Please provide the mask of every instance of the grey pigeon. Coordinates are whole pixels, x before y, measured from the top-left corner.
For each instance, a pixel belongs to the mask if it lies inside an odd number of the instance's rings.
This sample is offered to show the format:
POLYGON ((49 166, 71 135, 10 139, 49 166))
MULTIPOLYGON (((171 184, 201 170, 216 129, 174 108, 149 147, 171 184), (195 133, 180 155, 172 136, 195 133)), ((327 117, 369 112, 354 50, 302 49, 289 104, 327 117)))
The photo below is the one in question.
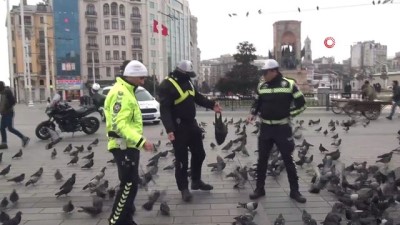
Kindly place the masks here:
POLYGON ((4 222, 3 225, 16 225, 20 224, 22 217, 21 219, 22 213, 21 211, 18 211, 15 216, 14 218, 13 216, 13 218, 9 220, 4 222))
POLYGON ((6 176, 4 175, 6 175, 10 172, 11 164, 7 166, 7 167, 0 171, 0 175, 6 176))
POLYGON ((78 156, 74 156, 71 160, 71 161, 67 163, 67 165, 74 164, 76 164, 78 162, 79 158, 78 156))
POLYGON ((92 159, 90 159, 88 163, 87 163, 80 168, 84 169, 88 169, 92 168, 94 164, 94 160, 92 159))
POLYGON ((55 158, 57 154, 57 152, 55 148, 54 148, 52 152, 51 153, 51 159, 55 159, 55 158))
POLYGON ((239 202, 237 208, 242 208, 247 209, 251 211, 253 211, 257 209, 258 205, 258 203, 256 202, 251 202, 245 203, 239 202))
POLYGON ((21 148, 12 158, 13 159, 17 158, 21 158, 23 154, 23 152, 21 148))
POLYGON ((285 225, 285 220, 282 214, 279 214, 279 215, 276 219, 274 223, 274 225, 285 225))
POLYGON ((77 211, 79 212, 83 212, 88 214, 92 216, 92 217, 96 216, 102 212, 103 204, 103 200, 101 198, 95 197, 93 199, 92 206, 80 206, 81 209, 77 211))
POLYGON ((10 216, 6 213, 3 211, 1 211, 0 214, 0 223, 3 223, 10 220, 10 216))
POLYGON ((10 195, 9 197, 10 201, 14 204, 19 200, 19 196, 15 189, 14 189, 10 195))
POLYGON ((59 169, 56 169, 56 171, 54 175, 54 176, 56 180, 57 181, 61 181, 63 179, 63 175, 61 173, 59 169))
POLYGON ((161 203, 160 206, 160 211, 162 215, 166 216, 170 216, 170 208, 167 203, 167 201, 166 203, 165 201, 161 203))
POLYGON ((20 175, 7 180, 7 182, 11 182, 11 181, 16 183, 20 183, 25 179, 25 175, 24 173, 20 175))
POLYGON ((72 203, 71 199, 68 203, 63 206, 63 208, 62 208, 65 213, 69 213, 73 211, 75 207, 74 206, 72 203))
POLYGON ((0 207, 2 208, 6 208, 8 206, 9 202, 7 198, 8 197, 4 197, 2 201, 0 203, 0 207))

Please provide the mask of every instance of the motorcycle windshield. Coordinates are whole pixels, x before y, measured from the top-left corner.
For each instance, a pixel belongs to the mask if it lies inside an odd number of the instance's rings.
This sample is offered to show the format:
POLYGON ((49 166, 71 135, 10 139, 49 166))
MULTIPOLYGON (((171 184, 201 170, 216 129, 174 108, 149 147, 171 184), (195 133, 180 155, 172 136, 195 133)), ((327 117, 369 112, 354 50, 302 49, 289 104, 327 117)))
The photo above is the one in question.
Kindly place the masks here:
POLYGON ((52 102, 51 100, 50 106, 53 106, 57 104, 61 101, 61 96, 59 94, 55 94, 53 97, 52 102))

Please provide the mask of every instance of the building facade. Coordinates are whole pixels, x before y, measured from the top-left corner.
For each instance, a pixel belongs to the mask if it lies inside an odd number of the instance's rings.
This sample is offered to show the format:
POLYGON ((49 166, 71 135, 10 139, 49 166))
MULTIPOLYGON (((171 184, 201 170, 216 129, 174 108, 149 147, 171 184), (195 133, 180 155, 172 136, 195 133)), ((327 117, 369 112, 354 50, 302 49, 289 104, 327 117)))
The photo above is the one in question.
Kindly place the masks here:
POLYGON ((53 0, 52 3, 54 20, 55 44, 54 54, 56 71, 56 88, 62 95, 64 99, 71 99, 69 100, 78 99, 82 95, 81 90, 83 85, 82 76, 82 66, 81 61, 82 57, 81 44, 83 38, 80 35, 80 27, 79 6, 80 1, 76 0, 62 1, 64 0, 53 0))
POLYGON ((79 3, 79 13, 81 41, 80 45, 81 53, 82 77, 83 83, 91 84, 95 82, 99 83, 103 86, 112 84, 116 76, 120 74, 120 66, 123 61, 135 59, 141 61, 148 66, 146 46, 146 30, 144 7, 144 3, 139 0, 132 1, 112 0, 81 0, 79 3))
POLYGON ((26 43, 25 47, 25 52, 22 39, 22 35, 20 11, 20 6, 13 6, 10 12, 12 49, 12 55, 8 57, 12 62, 14 74, 14 86, 17 102, 28 102, 29 91, 28 86, 29 86, 28 75, 30 72, 31 82, 30 80, 33 101, 46 101, 46 69, 49 69, 51 87, 53 87, 53 78, 55 73, 53 55, 56 38, 54 36, 54 26, 51 6, 43 4, 31 5, 24 4, 24 14, 25 36, 26 43), (48 68, 46 68, 46 57, 45 44, 46 40, 48 44, 48 50, 47 55, 49 58, 48 68), (24 60, 24 51, 25 53, 26 65, 27 71, 25 71, 24 60), (45 33, 46 26, 47 28, 45 33))
POLYGON ((386 64, 387 58, 387 46, 379 43, 375 43, 375 41, 365 41, 363 42, 359 42, 351 46, 351 68, 356 70, 360 70, 363 68, 368 70, 372 73, 380 72, 382 64, 386 64))

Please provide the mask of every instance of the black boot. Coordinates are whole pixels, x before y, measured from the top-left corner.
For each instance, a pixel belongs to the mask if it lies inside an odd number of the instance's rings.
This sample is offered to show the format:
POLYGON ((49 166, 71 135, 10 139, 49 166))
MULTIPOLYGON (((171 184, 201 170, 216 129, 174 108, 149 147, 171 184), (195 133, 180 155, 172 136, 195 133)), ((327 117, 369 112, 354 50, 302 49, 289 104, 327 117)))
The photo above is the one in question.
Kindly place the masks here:
POLYGON ((193 190, 197 190, 208 191, 214 189, 212 188, 214 187, 209 184, 204 183, 202 180, 197 180, 199 181, 192 181, 191 188, 193 190))
POLYGON ((265 190, 266 189, 262 188, 257 187, 252 194, 249 195, 249 197, 251 200, 255 200, 261 197, 265 196, 265 190))
POLYGON ((306 203, 307 200, 306 199, 304 196, 302 196, 300 192, 296 191, 297 192, 291 192, 290 194, 290 198, 291 198, 298 202, 299 203, 306 203))
POLYGON ((181 191, 181 193, 183 201, 188 202, 190 202, 191 201, 193 196, 192 195, 188 189, 184 189, 186 190, 181 191))

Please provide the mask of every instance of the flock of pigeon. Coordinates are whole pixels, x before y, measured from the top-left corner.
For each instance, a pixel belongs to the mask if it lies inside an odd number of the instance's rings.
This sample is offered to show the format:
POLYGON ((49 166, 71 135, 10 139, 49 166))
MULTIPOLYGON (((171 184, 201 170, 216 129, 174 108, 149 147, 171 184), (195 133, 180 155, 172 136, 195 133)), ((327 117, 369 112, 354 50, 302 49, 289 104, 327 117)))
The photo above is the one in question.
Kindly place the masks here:
MULTIPOLYGON (((400 200, 400 195, 398 189, 400 185, 400 168, 390 169, 391 158, 400 153, 400 149, 395 149, 377 157, 376 164, 367 165, 367 162, 356 162, 346 166, 340 161, 342 140, 341 135, 351 132, 352 127, 358 126, 369 127, 371 122, 351 119, 342 122, 330 120, 325 128, 319 120, 308 120, 308 124, 303 120, 298 120, 293 123, 293 136, 298 143, 296 147, 296 165, 301 169, 306 169, 308 174, 312 177, 309 192, 317 194, 324 190, 333 193, 338 201, 334 205, 331 212, 326 216, 323 225, 339 225, 345 223, 351 225, 372 225, 377 224, 395 225, 400 223, 396 218, 392 218, 390 209, 394 209, 400 200), (333 139, 330 147, 308 142, 303 135, 303 130, 310 130, 318 135, 333 139), (319 154, 323 156, 322 162, 318 163, 314 161, 314 154, 319 154), (330 148, 336 148, 329 152, 330 148)), ((248 137, 247 133, 249 127, 254 127, 250 135, 256 136, 260 129, 260 123, 251 124, 240 118, 236 123, 232 117, 229 121, 225 118, 224 123, 234 129, 235 138, 231 140, 226 140, 214 162, 206 165, 211 172, 224 174, 226 180, 231 178, 234 182, 233 189, 245 189, 248 182, 256 179, 256 165, 248 166, 238 166, 231 162, 240 157, 247 157, 251 154, 256 154, 257 150, 250 153, 246 147, 248 137), (232 166, 233 170, 221 173, 225 169, 232 166)), ((94 197, 91 206, 82 206, 76 207, 71 200, 66 204, 60 207, 64 213, 68 214, 76 211, 86 213, 93 217, 103 212, 103 204, 106 200, 112 202, 120 185, 113 187, 105 177, 106 165, 84 186, 82 191, 88 192, 94 197)), ((94 164, 94 149, 100 141, 96 139, 87 145, 74 146, 70 144, 59 154, 55 147, 49 153, 51 160, 64 155, 71 158, 65 167, 80 165, 81 170, 90 170, 94 164)), ((154 145, 155 149, 152 156, 145 165, 141 166, 140 173, 139 187, 148 190, 149 184, 156 183, 160 159, 173 158, 174 150, 171 143, 167 142, 165 146, 171 150, 158 151, 161 146, 161 139, 154 145)), ((0 203, 0 223, 7 225, 19 225, 22 219, 21 210, 12 217, 6 211, 18 203, 19 196, 15 188, 8 196, 4 196, 0 203)), ((9 164, 0 170, 0 178, 5 177, 4 181, 24 184, 26 186, 36 185, 41 178, 43 173, 42 167, 28 177, 23 173, 15 177, 8 177, 13 165, 9 164)), ((155 203, 160 202, 159 206, 160 216, 170 216, 171 212, 166 199, 166 190, 154 190, 149 192, 148 200, 141 207, 145 210, 149 211, 153 210, 155 203)), ((245 209, 244 213, 233 218, 232 225, 255 225, 259 202, 239 202, 237 207, 245 209)), ((54 194, 56 198, 62 198, 74 190, 77 174, 73 173, 66 181, 58 168, 53 175, 56 182, 63 182, 58 191, 54 194)), ((268 162, 268 176, 278 177, 285 168, 283 161, 275 145, 268 162)), ((316 220, 304 209, 302 218, 305 225, 317 224, 316 220)), ((274 225, 285 225, 285 215, 282 214, 275 219, 274 225)), ((23 156, 24 151, 20 150, 8 160, 20 160, 23 156)), ((162 171, 174 170, 174 159, 171 164, 162 167, 162 171)), ((207 123, 201 121, 199 125, 203 130, 203 139, 205 136, 207 123)), ((219 147, 211 141, 210 148, 215 150, 219 147)), ((3 155, 0 151, 0 166, 3 162, 3 155)), ((110 165, 116 164, 112 159, 106 162, 110 165)), ((160 136, 165 135, 162 129, 160 136)))

